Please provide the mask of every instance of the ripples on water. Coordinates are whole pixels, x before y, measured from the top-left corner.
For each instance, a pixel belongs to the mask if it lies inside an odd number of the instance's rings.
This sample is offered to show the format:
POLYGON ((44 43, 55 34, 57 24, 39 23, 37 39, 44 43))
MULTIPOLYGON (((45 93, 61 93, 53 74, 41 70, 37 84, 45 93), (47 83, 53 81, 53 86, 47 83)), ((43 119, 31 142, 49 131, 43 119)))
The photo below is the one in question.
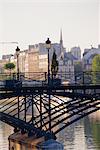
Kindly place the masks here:
MULTIPOLYGON (((64 146, 64 150, 100 150, 100 111, 95 113, 89 117, 87 117, 77 122, 66 128, 61 132, 58 135, 58 141, 60 141, 64 146)), ((13 132, 13 128, 4 123, 0 122, 0 150, 8 150, 8 136, 13 132)))

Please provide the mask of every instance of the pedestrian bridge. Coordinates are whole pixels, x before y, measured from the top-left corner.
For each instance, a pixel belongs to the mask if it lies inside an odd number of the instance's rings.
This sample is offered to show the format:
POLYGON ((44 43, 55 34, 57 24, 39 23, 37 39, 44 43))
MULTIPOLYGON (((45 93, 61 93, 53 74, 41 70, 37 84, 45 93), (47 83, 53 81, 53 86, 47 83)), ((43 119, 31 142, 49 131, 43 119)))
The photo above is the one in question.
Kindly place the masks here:
POLYGON ((72 84, 68 85, 58 84, 52 84, 48 85, 43 83, 44 84, 36 84, 33 86, 28 86, 30 85, 24 86, 20 85, 20 84, 16 86, 7 85, 0 86, 0 120, 14 127, 14 132, 18 132, 19 131, 23 134, 27 132, 29 136, 34 135, 37 137, 39 137, 43 136, 47 139, 54 138, 55 140, 57 134, 66 127, 77 121, 82 118, 98 110, 100 110, 100 85, 98 84, 72 84))

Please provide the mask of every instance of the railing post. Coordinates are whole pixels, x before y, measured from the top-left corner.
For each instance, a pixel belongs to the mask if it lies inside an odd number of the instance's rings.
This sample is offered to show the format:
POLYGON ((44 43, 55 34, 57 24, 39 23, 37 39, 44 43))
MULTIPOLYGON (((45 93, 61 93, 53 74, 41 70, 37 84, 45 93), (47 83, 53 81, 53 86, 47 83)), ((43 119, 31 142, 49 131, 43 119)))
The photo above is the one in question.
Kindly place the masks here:
POLYGON ((54 76, 52 72, 51 77, 51 85, 53 85, 54 80, 54 76))
POLYGON ((19 106, 20 108, 19 103, 19 95, 18 97, 18 119, 20 119, 20 111, 19 106))
POLYGON ((26 95, 25 95, 24 100, 24 104, 25 107, 24 110, 25 108, 24 113, 25 123, 26 121, 26 110, 27 112, 26 107, 26 95))
POLYGON ((47 72, 45 72, 45 82, 47 78, 47 72))
MULTIPOLYGON (((83 72, 83 86, 85 83, 85 72, 83 72)), ((86 94, 86 91, 84 87, 83 92, 83 94, 86 94)))
POLYGON ((34 98, 32 93, 32 122, 34 125, 34 104, 33 99, 34 101, 33 97, 34 98))
MULTIPOLYGON (((48 93, 48 102, 49 102, 49 130, 51 132, 51 102, 50 101, 51 100, 50 91, 49 91, 49 93, 48 93)), ((49 89, 50 90, 50 89, 49 89)))
POLYGON ((84 83, 84 71, 83 73, 83 85, 84 83))
POLYGON ((40 127, 42 130, 42 97, 40 92, 40 127))
POLYGON ((49 53, 49 48, 48 50, 48 86, 50 86, 50 66, 49 53))
POLYGON ((75 73, 75 84, 77 84, 77 75, 75 73))

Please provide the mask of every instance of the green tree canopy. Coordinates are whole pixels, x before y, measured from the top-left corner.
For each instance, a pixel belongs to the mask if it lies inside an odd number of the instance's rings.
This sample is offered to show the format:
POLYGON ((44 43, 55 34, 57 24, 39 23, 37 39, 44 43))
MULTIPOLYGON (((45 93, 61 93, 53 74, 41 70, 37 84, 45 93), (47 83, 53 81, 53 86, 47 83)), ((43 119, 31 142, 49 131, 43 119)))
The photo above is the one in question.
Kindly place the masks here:
POLYGON ((4 68, 8 70, 13 70, 15 68, 15 64, 13 63, 9 63, 5 64, 4 68))
POLYGON ((58 70, 58 66, 59 66, 56 53, 55 54, 55 50, 52 57, 51 70, 53 77, 56 77, 58 70))
POLYGON ((6 69, 10 71, 10 77, 11 75, 11 71, 15 68, 15 64, 13 63, 12 63, 8 62, 10 63, 6 63, 4 67, 6 69))
POLYGON ((79 73, 83 72, 82 63, 80 62, 76 62, 74 66, 75 72, 75 74, 79 74, 79 73))
POLYGON ((97 84, 95 83, 100 84, 100 54, 99 54, 95 56, 94 57, 92 63, 92 68, 93 80, 94 85, 95 84, 97 84))

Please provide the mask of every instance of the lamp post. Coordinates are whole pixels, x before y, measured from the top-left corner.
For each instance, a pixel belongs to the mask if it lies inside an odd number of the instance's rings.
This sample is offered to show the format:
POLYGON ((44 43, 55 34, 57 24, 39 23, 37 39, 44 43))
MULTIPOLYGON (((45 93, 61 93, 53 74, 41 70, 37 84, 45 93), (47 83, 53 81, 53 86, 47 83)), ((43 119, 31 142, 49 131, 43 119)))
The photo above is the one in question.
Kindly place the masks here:
POLYGON ((19 80, 19 56, 20 50, 18 46, 17 46, 16 50, 17 62, 17 80, 19 80))
MULTIPOLYGON (((48 86, 50 86, 50 64, 49 55, 49 51, 51 47, 51 40, 50 42, 49 38, 47 38, 46 45, 46 47, 48 51, 48 86)), ((48 98, 49 112, 49 130, 51 133, 51 105, 50 98, 51 100, 50 94, 50 90, 49 88, 48 94, 48 98)))
POLYGON ((51 40, 50 42, 49 38, 47 38, 46 45, 47 51, 48 49, 48 85, 50 85, 50 64, 49 55, 49 51, 51 47, 51 40))

